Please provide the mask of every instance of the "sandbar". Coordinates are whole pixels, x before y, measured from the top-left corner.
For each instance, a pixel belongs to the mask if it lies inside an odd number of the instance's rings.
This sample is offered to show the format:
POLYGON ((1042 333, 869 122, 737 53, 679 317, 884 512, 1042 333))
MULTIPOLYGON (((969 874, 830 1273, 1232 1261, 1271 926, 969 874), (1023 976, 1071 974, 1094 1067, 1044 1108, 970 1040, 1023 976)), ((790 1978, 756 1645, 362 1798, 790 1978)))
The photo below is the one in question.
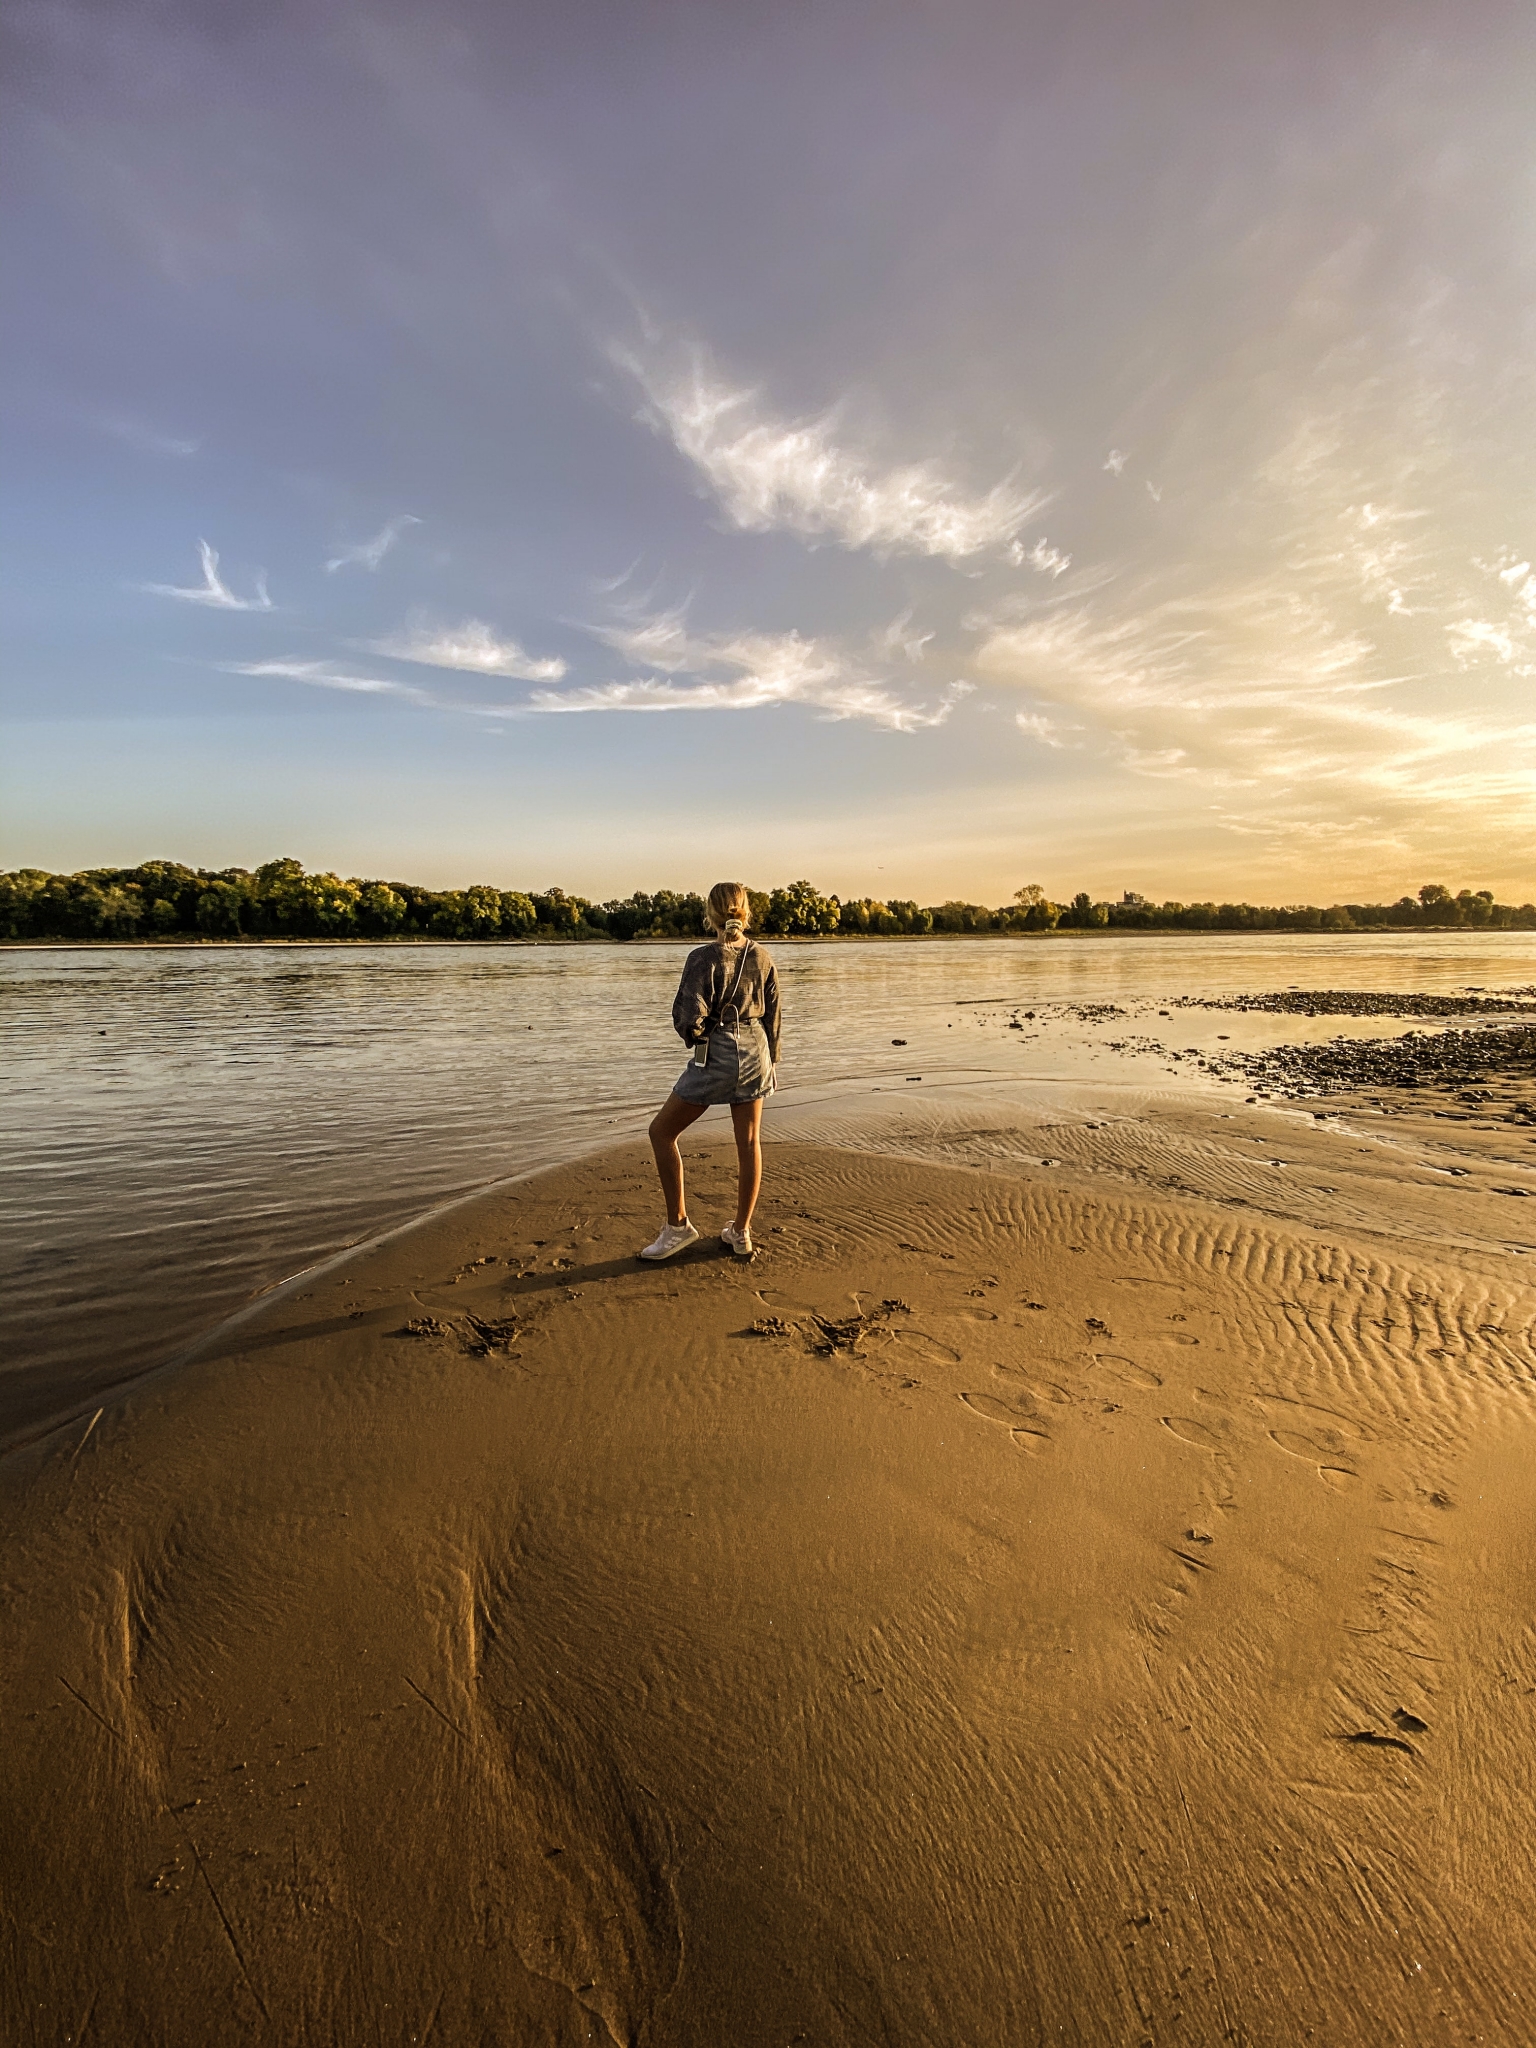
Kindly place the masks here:
MULTIPOLYGON (((1180 1190, 1106 1184, 1014 1159, 988 1170, 797 1140, 772 1146, 757 1260, 737 1263, 711 1241, 655 1269, 633 1259, 657 1221, 649 1156, 632 1144, 490 1193, 298 1286, 183 1365, 0 1461, 6 1906, 0 2032, 16 2043, 612 2043, 657 2048, 1214 2044, 1528 2042, 1536 1995, 1534 1749, 1536 1730, 1536 1293, 1518 1258, 1271 1215, 1180 1190)), ((712 1134, 695 1149, 694 1213, 724 1219, 733 1161, 712 1134)))

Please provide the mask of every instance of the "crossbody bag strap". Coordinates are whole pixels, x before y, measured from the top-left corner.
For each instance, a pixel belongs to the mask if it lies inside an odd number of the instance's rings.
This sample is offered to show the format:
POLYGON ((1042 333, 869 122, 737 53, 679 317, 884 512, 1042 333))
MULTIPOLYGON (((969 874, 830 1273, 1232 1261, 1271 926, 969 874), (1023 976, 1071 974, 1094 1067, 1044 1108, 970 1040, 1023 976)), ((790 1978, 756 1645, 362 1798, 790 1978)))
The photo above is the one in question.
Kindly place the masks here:
POLYGON ((717 1012, 712 1009, 705 1019, 703 1036, 695 1044, 695 1063, 703 1065, 705 1061, 701 1053, 706 1057, 709 1038, 713 1031, 724 1026, 724 1012, 735 1005, 745 967, 748 952, 755 950, 755 942, 747 941, 743 944, 735 978, 729 994, 723 997, 717 1012))
POLYGON ((755 949, 755 943, 749 940, 744 942, 735 978, 730 994, 723 999, 721 1006, 721 1021, 723 1025, 725 1009, 736 1007, 739 1021, 739 1008, 736 1002, 740 989, 748 954, 755 949))
POLYGON ((723 1028, 725 1011, 734 1006, 740 987, 748 952, 755 949, 755 942, 748 941, 743 944, 734 982, 729 993, 723 996, 717 1009, 712 1009, 705 1021, 706 1035, 717 1028, 723 1028))

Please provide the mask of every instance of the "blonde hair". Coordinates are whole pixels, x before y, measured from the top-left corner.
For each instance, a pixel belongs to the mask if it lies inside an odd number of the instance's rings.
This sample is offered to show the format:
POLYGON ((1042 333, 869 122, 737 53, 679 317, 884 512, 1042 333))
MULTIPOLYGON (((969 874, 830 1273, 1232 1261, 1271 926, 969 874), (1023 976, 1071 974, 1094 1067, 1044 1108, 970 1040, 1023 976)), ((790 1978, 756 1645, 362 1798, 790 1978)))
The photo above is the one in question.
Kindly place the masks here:
POLYGON ((743 938, 751 920, 750 898, 744 884, 722 881, 713 886, 708 896, 705 920, 710 929, 720 938, 729 943, 743 938))

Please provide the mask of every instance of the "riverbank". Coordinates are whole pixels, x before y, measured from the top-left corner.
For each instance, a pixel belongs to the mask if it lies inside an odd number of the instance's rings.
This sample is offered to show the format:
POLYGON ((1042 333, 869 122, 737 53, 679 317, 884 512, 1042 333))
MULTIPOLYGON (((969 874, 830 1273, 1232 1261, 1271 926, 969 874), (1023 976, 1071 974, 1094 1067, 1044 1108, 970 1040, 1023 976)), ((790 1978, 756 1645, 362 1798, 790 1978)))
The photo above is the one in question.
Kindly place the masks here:
MULTIPOLYGON (((775 1147, 758 1261, 741 1266, 711 1244, 656 1270, 632 1258, 655 1222, 649 1159, 626 1147, 483 1197, 293 1290, 185 1367, 1 1465, 12 1653, 1 1681, 10 1754, 8 2038, 206 2041, 351 2040, 915 2043, 1518 2042, 1536 1982, 1536 1943, 1509 1904, 1536 1875, 1527 1785, 1534 1293, 1506 1255, 1414 1240, 1297 1224, 1187 1193, 1105 1186, 1016 1159, 987 1173, 792 1141, 775 1147)), ((703 1223, 724 1213, 732 1162, 704 1125, 691 1205, 703 1223)))
MULTIPOLYGON (((10 1172, 0 1190, 0 1262, 9 1342, 0 1369, 0 1443, 97 1406, 277 1282, 467 1192, 639 1135, 679 1071, 669 1016, 682 944, 493 947, 442 943, 423 947, 294 946, 65 949, 13 953, 0 963, 6 1081, 0 1105, 10 1172), (601 1045, 598 1065, 572 1051, 601 1045)), ((936 1129, 952 1114, 967 1132, 1010 1130, 983 1144, 1037 1158, 1064 1156, 1088 1134, 1093 1173, 1153 1192, 1177 1182, 1273 1210, 1284 1206, 1289 1127, 1247 1130, 1244 1095, 1311 1084, 1292 1067, 1250 1078, 1231 1057, 1394 1030, 1374 1010, 1430 1024, 1481 1021, 1495 1002, 1517 1023, 1531 967, 1525 943, 1184 940, 1122 945, 1101 933, 1092 945, 905 947, 802 941, 776 948, 789 1022, 772 1122, 792 1117, 800 1137, 864 1145, 869 1118, 936 1129), (1265 989, 1330 1014, 1240 1013, 1220 1006, 1265 989)), ((1477 1202, 1478 1160, 1441 1157, 1475 1169, 1439 1211, 1455 1239, 1527 1241, 1519 1201, 1477 1202)), ((1344 1212, 1325 1196, 1289 1205, 1296 1221, 1331 1213, 1373 1229, 1392 1223, 1399 1202, 1395 1183, 1344 1212)), ((1427 1082, 1412 1101, 1446 1110, 1438 1139, 1459 1151, 1484 1118, 1427 1082)), ((1494 1185, 1526 1186, 1526 1135, 1487 1161, 1494 1185)), ((1346 1147, 1341 1173, 1320 1161, 1319 1185, 1355 1185, 1358 1157, 1346 1147)), ((1361 1129, 1405 1134, 1413 1119, 1383 1119, 1362 1104, 1361 1129)), ((1332 1094, 1309 1107, 1350 1106, 1332 1094)))
MULTIPOLYGON (((1048 930, 991 929, 913 933, 846 932, 761 934, 763 941, 775 947, 817 944, 878 946, 987 941, 1072 942, 1207 940, 1238 942, 1303 940, 1337 944, 1364 939, 1399 942, 1417 936, 1474 946, 1511 935, 1512 928, 1426 928, 1375 926, 1332 928, 1169 927, 1059 927, 1048 930)), ((374 950, 465 948, 509 949, 662 946, 675 949, 704 943, 708 934, 666 935, 640 934, 622 940, 599 930, 563 935, 554 933, 512 937, 439 937, 426 934, 337 937, 280 934, 225 937, 190 934, 158 938, 0 938, 0 952, 106 951, 110 952, 199 951, 284 948, 374 950)))

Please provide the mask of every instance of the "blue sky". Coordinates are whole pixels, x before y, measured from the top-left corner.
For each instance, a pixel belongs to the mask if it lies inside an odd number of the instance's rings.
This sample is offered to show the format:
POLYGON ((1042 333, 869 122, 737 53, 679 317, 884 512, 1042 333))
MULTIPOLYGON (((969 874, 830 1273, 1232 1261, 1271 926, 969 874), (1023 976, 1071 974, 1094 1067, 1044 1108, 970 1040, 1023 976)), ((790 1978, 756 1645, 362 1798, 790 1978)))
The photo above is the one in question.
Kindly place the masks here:
POLYGON ((1533 25, 1491 6, 933 5, 200 6, 21 2, 8 14, 4 435, 5 863, 70 868, 168 855, 211 867, 293 853, 315 868, 595 893, 807 874, 842 893, 1004 899, 1016 886, 1313 900, 1397 893, 1434 878, 1528 898, 1536 886, 1536 516, 1532 496, 1533 25))

